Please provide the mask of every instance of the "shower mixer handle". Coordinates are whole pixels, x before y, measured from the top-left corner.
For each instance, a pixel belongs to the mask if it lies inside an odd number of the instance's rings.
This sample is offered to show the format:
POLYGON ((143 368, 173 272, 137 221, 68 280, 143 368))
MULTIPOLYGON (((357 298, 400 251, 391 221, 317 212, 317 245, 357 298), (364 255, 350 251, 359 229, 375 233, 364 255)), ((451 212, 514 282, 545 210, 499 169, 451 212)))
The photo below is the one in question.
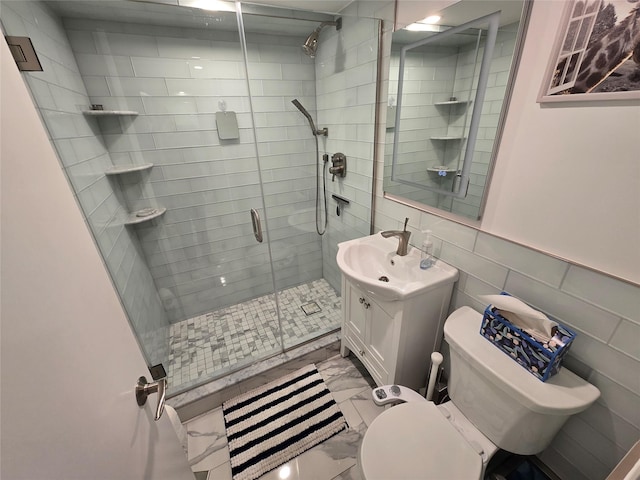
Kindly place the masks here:
POLYGON ((339 152, 332 155, 331 160, 333 166, 329 168, 329 173, 332 174, 332 183, 335 179, 336 174, 337 175, 342 178, 346 176, 346 156, 342 153, 339 152))

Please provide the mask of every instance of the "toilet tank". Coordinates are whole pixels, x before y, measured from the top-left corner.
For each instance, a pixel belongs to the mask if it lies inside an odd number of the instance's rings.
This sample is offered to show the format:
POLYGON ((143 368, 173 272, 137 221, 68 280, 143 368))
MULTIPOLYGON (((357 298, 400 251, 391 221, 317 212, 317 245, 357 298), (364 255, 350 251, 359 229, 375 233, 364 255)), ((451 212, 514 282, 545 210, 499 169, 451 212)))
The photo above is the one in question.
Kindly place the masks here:
POLYGON ((565 368, 545 382, 539 380, 480 335, 481 314, 468 307, 462 307, 451 314, 444 324, 444 336, 450 347, 450 360, 451 364, 448 389, 452 401, 473 424, 498 447, 516 454, 527 455, 537 454, 546 448, 569 417, 586 409, 598 398, 600 393, 598 389, 565 368))

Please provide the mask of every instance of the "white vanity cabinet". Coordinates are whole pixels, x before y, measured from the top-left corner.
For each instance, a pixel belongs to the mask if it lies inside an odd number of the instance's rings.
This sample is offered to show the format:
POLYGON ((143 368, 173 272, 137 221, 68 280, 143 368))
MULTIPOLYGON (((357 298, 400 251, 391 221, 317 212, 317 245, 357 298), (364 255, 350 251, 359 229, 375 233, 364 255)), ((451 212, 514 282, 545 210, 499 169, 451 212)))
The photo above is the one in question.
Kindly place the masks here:
POLYGON ((378 384, 383 385, 389 382, 389 372, 394 371, 395 365, 397 339, 400 329, 401 318, 397 315, 398 311, 398 302, 382 302, 378 303, 370 296, 343 279, 343 316, 341 352, 343 356, 347 356, 350 349, 362 362, 378 384))
POLYGON ((342 276, 342 304, 343 316, 341 346, 341 355, 346 358, 350 351, 363 363, 378 385, 399 384, 418 390, 425 386, 430 365, 430 354, 440 348, 444 321, 447 314, 454 282, 439 286, 420 295, 400 301, 386 301, 369 293, 342 276))

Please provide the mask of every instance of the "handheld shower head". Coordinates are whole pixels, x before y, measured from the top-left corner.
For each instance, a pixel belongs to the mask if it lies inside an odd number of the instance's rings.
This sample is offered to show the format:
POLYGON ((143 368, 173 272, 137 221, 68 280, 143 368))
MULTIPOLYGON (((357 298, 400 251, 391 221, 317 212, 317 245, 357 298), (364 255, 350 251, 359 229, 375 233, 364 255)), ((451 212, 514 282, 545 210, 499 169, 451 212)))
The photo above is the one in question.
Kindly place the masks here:
POLYGON ((298 109, 307 119, 314 134, 315 136, 316 129, 315 125, 311 116, 302 104, 296 99, 292 100, 292 102, 298 109))
POLYGON ((335 26, 337 31, 342 28, 342 18, 338 18, 336 21, 322 22, 307 38, 302 46, 304 53, 311 58, 315 58, 316 50, 317 52, 319 34, 322 29, 327 26, 335 26))
POLYGON ((321 130, 317 130, 313 121, 312 117, 302 104, 296 99, 292 100, 292 102, 296 107, 307 119, 310 125, 312 132, 314 136, 321 135, 328 136, 328 131, 326 127, 321 130))

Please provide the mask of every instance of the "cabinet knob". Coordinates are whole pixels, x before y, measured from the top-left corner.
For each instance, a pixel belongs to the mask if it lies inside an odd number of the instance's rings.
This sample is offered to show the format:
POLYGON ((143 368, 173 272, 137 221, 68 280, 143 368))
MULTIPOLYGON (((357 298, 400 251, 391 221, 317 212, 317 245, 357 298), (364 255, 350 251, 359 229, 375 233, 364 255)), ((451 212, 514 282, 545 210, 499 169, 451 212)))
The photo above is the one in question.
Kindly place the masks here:
POLYGON ((360 297, 359 299, 359 303, 362 304, 363 304, 365 300, 364 297, 360 297))
POLYGON ((369 309, 370 307, 370 303, 366 302, 364 304, 365 309, 369 309))
POLYGON ((364 356, 365 355, 365 351, 363 350, 359 350, 360 355, 364 356))

